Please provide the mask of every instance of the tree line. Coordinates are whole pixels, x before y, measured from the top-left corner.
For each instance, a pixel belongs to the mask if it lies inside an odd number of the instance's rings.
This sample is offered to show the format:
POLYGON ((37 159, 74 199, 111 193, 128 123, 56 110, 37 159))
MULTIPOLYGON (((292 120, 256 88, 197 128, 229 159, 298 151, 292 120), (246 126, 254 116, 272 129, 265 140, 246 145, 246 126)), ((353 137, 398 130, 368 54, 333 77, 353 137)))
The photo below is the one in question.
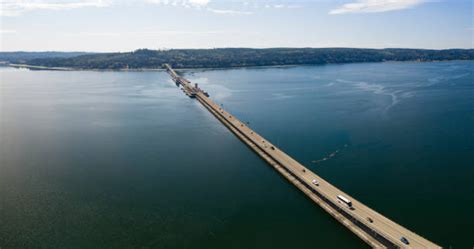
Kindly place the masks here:
POLYGON ((37 66, 56 67, 64 67, 80 69, 152 69, 161 68, 163 63, 169 63, 175 68, 218 68, 286 65, 311 65, 337 63, 373 62, 394 61, 431 61, 454 60, 474 60, 474 49, 427 50, 423 49, 366 49, 344 48, 276 48, 262 49, 240 48, 219 48, 217 49, 182 49, 158 50, 140 49, 132 52, 118 53, 108 53, 84 54, 76 56, 37 58, 25 60, 26 64, 37 66))

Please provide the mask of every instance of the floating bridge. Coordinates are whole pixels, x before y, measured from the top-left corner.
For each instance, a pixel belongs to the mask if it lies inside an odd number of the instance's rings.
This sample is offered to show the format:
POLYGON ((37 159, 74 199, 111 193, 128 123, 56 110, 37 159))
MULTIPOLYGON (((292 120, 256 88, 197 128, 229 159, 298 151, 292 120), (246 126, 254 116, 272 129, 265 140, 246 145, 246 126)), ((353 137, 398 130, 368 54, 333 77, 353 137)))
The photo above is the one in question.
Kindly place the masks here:
POLYGON ((298 162, 239 120, 234 116, 212 101, 207 93, 176 73, 168 63, 163 65, 175 83, 182 88, 186 95, 197 100, 211 113, 243 142, 290 182, 307 196, 311 200, 318 205, 348 229, 373 248, 441 248, 441 247, 402 226, 370 208, 328 182, 298 162))

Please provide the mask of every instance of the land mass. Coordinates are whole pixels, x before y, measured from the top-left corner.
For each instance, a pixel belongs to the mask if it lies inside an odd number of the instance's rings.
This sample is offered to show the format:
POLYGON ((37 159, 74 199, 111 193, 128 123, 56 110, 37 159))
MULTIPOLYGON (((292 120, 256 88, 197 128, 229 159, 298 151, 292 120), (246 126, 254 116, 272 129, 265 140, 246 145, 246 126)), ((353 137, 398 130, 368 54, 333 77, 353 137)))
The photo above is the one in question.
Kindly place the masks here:
POLYGON ((433 61, 456 60, 474 60, 474 49, 454 49, 438 50, 416 49, 368 49, 346 48, 273 48, 263 49, 241 48, 218 48, 216 49, 182 49, 158 50, 140 49, 132 52, 116 53, 86 53, 78 52, 64 53, 46 52, 45 56, 41 56, 40 52, 31 55, 21 54, 16 55, 5 52, 0 53, 0 61, 6 61, 13 64, 23 64, 40 68, 56 68, 113 70, 124 69, 154 69, 161 68, 164 63, 168 63, 175 68, 219 68, 265 66, 304 65, 310 65, 340 63, 374 62, 393 61, 433 61))

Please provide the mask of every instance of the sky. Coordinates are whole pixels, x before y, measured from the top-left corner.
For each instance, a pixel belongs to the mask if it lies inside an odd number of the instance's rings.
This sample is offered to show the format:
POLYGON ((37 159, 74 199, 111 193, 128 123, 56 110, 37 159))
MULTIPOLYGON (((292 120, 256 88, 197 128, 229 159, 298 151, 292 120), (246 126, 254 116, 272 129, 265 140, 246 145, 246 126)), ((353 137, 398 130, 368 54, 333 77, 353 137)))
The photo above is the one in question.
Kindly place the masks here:
POLYGON ((186 48, 249 47, 257 48, 280 47, 344 47, 367 48, 424 48, 429 49, 474 48, 474 0, 271 0, 61 0, 0 0, 0 51, 65 51, 122 52, 135 50, 140 48, 159 49, 186 48))

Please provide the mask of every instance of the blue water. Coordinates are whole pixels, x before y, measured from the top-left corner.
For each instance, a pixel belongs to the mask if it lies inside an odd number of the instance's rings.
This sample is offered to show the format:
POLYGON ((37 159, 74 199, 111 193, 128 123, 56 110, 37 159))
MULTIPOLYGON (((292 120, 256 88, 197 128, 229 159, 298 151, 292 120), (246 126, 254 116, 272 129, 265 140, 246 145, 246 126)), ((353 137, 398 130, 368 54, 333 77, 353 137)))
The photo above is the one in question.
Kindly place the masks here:
MULTIPOLYGON (((179 91, 164 72, 73 72, 33 71, 0 67, 0 248, 315 248, 366 248, 365 244, 309 200, 245 146, 199 104, 179 91)), ((474 244, 472 237, 474 198, 472 157, 474 153, 474 62, 454 62, 425 63, 376 63, 248 69, 183 71, 186 77, 199 84, 210 93, 212 98, 299 161, 356 198, 383 214, 423 236, 447 248, 471 248, 474 244)))

